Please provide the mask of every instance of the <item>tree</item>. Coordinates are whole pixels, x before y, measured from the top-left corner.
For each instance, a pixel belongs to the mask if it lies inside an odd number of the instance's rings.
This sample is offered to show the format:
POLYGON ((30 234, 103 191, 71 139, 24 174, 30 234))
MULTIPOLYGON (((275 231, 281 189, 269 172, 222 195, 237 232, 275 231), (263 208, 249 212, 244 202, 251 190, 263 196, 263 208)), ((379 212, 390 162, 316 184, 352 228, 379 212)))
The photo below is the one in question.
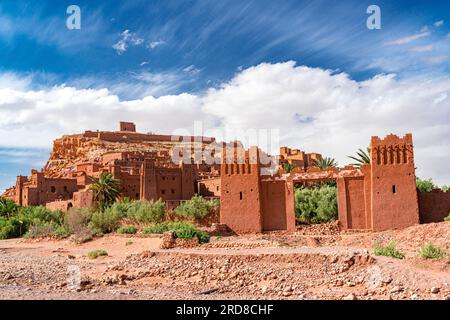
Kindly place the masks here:
POLYGON ((326 158, 319 159, 314 161, 314 166, 322 170, 327 170, 325 169, 333 168, 337 167, 338 163, 336 162, 334 158, 324 157, 326 158))
POLYGON ((370 156, 371 151, 370 148, 367 148, 367 152, 361 149, 358 149, 357 156, 358 157, 352 156, 347 156, 350 158, 356 161, 356 163, 350 164, 358 168, 365 164, 369 164, 371 163, 370 156))
POLYGON ((0 217, 9 217, 18 211, 18 207, 14 201, 4 198, 0 198, 0 217))
POLYGON ((283 166, 283 168, 286 173, 290 173, 292 170, 296 168, 293 164, 287 163, 283 166))
POLYGON ((417 178, 416 182, 417 188, 421 193, 428 193, 434 191, 432 190, 437 188, 432 179, 423 180, 418 178, 417 178))
POLYGON ((119 195, 120 191, 120 181, 116 179, 109 173, 104 172, 100 175, 99 179, 94 179, 94 183, 88 188, 93 194, 93 199, 97 204, 100 209, 103 210, 110 206, 115 202, 119 195))

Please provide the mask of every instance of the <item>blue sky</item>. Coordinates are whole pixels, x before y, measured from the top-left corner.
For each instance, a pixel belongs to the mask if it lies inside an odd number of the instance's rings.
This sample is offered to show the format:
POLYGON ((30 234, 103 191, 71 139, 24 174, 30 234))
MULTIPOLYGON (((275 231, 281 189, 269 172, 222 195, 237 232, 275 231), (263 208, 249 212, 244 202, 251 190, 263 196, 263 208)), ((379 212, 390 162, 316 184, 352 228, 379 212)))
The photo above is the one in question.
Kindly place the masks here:
MULTIPOLYGON (((241 73, 263 63, 271 65, 292 61, 298 66, 331 70, 331 75, 345 73, 349 79, 362 83, 380 75, 396 74, 397 84, 418 83, 438 79, 448 80, 450 73, 450 3, 446 1, 304 1, 296 0, 216 1, 146 0, 120 1, 116 0, 100 1, 52 1, 2 0, 0 4, 0 87, 23 93, 51 92, 54 87, 100 90, 107 87, 109 95, 123 102, 152 97, 156 99, 186 94, 204 98, 209 90, 218 90, 241 73), (372 4, 380 5, 382 16, 382 30, 366 29, 366 8, 372 4), (81 8, 81 30, 68 30, 65 25, 67 17, 66 8, 74 3, 81 8)), ((17 145, 10 145, 6 129, 0 132, 0 190, 5 189, 19 173, 24 174, 47 159, 52 140, 66 130, 82 131, 69 126, 61 120, 45 119, 55 125, 55 130, 28 144, 26 134, 35 135, 32 120, 41 119, 35 116, 21 122, 9 113, 0 124, 9 130, 20 128, 25 135, 17 145)), ((447 87, 443 86, 433 101, 441 96, 448 109, 447 87)), ((22 110, 30 108, 14 100, 14 106, 22 110)), ((300 105, 297 114, 314 119, 314 115, 306 116, 300 105)), ((425 132, 433 124, 418 126, 425 132)), ((6 110, 10 104, 2 102, 0 108, 6 110)), ((99 123, 98 127, 112 128, 109 124, 99 123)), ((424 149, 429 138, 422 137, 424 149)), ((77 116, 77 109, 73 109, 72 117, 77 116)), ((439 175, 430 169, 425 173, 439 175)), ((223 116, 218 122, 224 122, 223 116)))

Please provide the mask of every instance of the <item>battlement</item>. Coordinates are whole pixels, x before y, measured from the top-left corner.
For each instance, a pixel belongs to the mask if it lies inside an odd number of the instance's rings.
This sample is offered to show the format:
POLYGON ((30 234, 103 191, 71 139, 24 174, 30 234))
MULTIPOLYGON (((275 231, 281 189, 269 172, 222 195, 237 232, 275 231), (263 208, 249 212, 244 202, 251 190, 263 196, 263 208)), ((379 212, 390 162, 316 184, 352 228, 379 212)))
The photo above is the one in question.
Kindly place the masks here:
POLYGON ((382 139, 376 136, 372 137, 371 142, 371 160, 373 165, 413 165, 414 163, 413 149, 412 134, 407 134, 401 138, 393 134, 391 134, 382 139))
POLYGON ((252 147, 248 150, 245 150, 242 145, 240 145, 237 143, 226 144, 222 149, 222 159, 221 168, 222 172, 226 175, 236 175, 243 174, 241 175, 259 174, 260 161, 259 160, 259 149, 256 147, 252 147))

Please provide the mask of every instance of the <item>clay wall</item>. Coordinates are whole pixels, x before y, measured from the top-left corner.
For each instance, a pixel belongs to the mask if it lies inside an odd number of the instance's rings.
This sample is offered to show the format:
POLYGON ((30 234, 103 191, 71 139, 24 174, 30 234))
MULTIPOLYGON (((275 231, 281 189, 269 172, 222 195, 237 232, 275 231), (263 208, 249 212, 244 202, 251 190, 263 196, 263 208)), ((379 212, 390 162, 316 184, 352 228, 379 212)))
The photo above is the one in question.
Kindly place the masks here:
POLYGON ((450 191, 444 192, 439 189, 426 193, 418 193, 419 202, 420 222, 423 223, 435 223, 444 221, 444 219, 450 215, 450 191))

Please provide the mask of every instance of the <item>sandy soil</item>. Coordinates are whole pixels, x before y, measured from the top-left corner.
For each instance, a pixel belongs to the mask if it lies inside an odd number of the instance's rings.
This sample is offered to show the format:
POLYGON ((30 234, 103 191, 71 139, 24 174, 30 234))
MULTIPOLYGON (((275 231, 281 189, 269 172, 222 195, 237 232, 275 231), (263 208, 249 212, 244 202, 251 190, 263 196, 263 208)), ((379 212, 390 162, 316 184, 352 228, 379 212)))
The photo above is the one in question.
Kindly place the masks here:
POLYGON ((417 256, 418 249, 424 242, 431 242, 450 250, 450 222, 416 226, 403 230, 369 233, 358 232, 354 233, 341 232, 333 225, 304 228, 293 234, 273 233, 250 236, 213 238, 209 244, 189 249, 178 248, 167 250, 159 249, 162 239, 158 237, 108 235, 78 246, 68 240, 10 240, 0 241, 0 299, 350 299, 450 299, 450 259, 425 260, 417 256), (407 258, 403 260, 374 256, 372 250, 373 241, 384 241, 395 240, 407 258), (92 260, 85 255, 96 248, 108 251, 108 256, 92 260), (81 279, 80 286, 76 280, 79 273, 81 279))

